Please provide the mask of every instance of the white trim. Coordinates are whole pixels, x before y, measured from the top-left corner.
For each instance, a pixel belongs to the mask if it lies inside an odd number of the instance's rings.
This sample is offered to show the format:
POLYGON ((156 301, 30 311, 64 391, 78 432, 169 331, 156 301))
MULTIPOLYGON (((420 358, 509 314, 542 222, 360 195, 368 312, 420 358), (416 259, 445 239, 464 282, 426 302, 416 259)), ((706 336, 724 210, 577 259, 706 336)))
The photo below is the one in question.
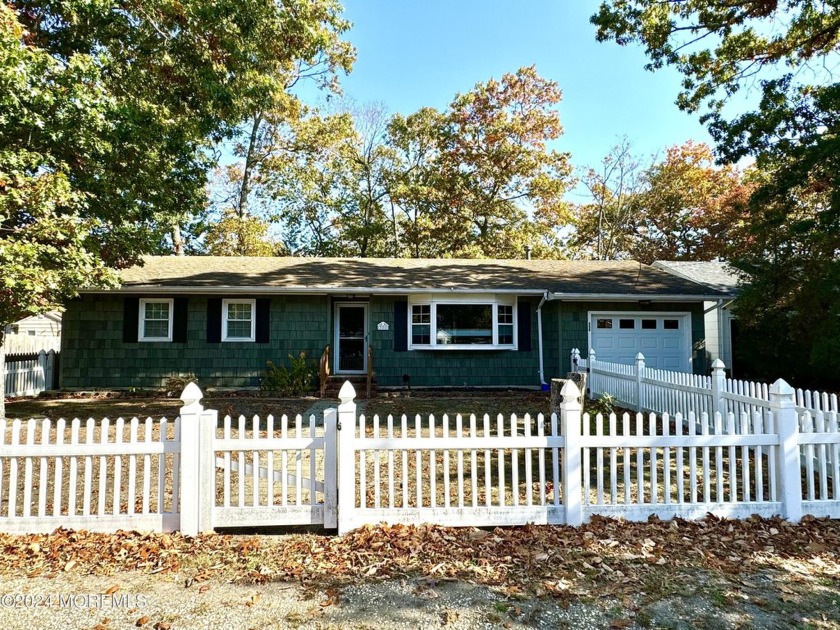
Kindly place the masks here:
MULTIPOLYGON (((139 300, 138 313, 138 342, 171 342, 173 334, 174 306, 174 300, 171 298, 143 298, 139 300), (146 337, 144 333, 144 325, 146 321, 145 314, 145 304, 168 304, 169 309, 168 316, 168 333, 166 337, 146 337)), ((161 320, 149 320, 152 321, 163 321, 161 320)))
MULTIPOLYGON (((256 312, 256 299, 222 299, 222 329, 221 342, 255 342, 256 312), (228 338, 228 306, 238 304, 249 304, 251 307, 251 327, 249 338, 240 337, 228 338)), ((247 321, 245 320, 236 320, 239 321, 247 321)))
POLYGON ((682 319, 683 323, 682 327, 684 339, 686 343, 687 355, 684 359, 688 373, 693 372, 692 353, 693 346, 692 339, 692 313, 688 311, 599 311, 588 311, 587 320, 588 342, 588 348, 592 349, 592 325, 593 317, 601 316, 608 317, 646 317, 650 316, 655 317, 666 317, 682 319))
MULTIPOLYGON (((226 294, 257 294, 280 295, 290 294, 329 295, 406 295, 427 294, 444 295, 465 292, 477 294, 495 294, 540 296, 546 293, 547 289, 491 289, 441 288, 437 289, 353 287, 331 286, 299 287, 249 286, 215 285, 210 287, 165 285, 129 285, 113 291, 90 289, 79 290, 79 294, 101 294, 116 293, 129 294, 142 293, 211 295, 226 294)), ((549 292, 548 301, 560 300, 569 301, 603 301, 636 302, 643 300, 658 302, 683 302, 714 301, 722 297, 720 294, 706 294, 676 295, 672 294, 578 293, 549 292)))
POLYGON ((369 341, 369 303, 358 301, 338 301, 334 303, 334 315, 333 319, 334 329, 334 374, 367 374, 368 360, 367 352, 369 341), (341 307, 361 307, 364 309, 363 356, 363 368, 360 370, 341 370, 339 366, 340 364, 340 346, 339 348, 340 318, 339 314, 341 307))
POLYGON ((408 351, 423 350, 459 350, 471 351, 494 350, 507 350, 514 351, 518 350, 518 302, 514 296, 505 294, 501 297, 494 294, 474 294, 464 293, 448 295, 433 294, 427 293, 412 296, 408 303, 407 323, 408 351), (437 344, 437 306, 442 304, 479 305, 489 305, 492 309, 492 344, 437 344), (430 344, 413 344, 413 306, 429 305, 430 309, 430 344), (510 306, 512 310, 512 320, 513 344, 498 344, 498 337, 499 322, 498 317, 498 306, 510 306))

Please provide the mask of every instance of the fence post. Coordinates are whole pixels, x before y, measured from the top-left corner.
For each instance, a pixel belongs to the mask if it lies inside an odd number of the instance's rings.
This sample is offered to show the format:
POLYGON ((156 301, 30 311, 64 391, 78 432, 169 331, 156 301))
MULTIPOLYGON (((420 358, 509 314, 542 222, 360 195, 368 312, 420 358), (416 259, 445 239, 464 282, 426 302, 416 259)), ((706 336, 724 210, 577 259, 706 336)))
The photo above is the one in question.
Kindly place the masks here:
POLYGON ((589 379, 589 387, 592 399, 596 399, 600 397, 601 393, 600 388, 596 385, 597 379, 594 370, 595 368, 596 354, 594 349, 590 348, 588 356, 587 370, 589 374, 588 381, 589 379))
POLYGON ((794 389, 786 382, 780 378, 770 388, 770 407, 780 439, 777 468, 779 492, 784 517, 793 522, 800 522, 802 515, 802 503, 800 450, 798 441, 799 425, 794 399, 794 389))
POLYGON ((193 536, 212 529, 212 509, 214 501, 215 465, 215 455, 212 449, 217 420, 217 410, 204 410, 200 402, 204 395, 193 381, 187 385, 180 397, 183 403, 180 414, 180 529, 183 534, 193 536))
POLYGON ((727 406, 722 397, 722 393, 726 390, 726 383, 725 364, 718 358, 713 361, 712 366, 712 418, 716 413, 720 413, 722 417, 725 417, 727 410, 727 406))
POLYGON ((580 390, 573 381, 569 380, 562 388, 561 393, 563 400, 560 405, 560 420, 561 432, 565 440, 562 461, 563 468, 562 477, 566 524, 574 526, 582 525, 583 519, 581 497, 581 449, 580 444, 582 413, 582 406, 578 401, 580 397, 580 390))
POLYGON ((338 435, 338 531, 340 536, 348 532, 351 528, 353 512, 355 508, 356 482, 356 468, 354 442, 356 427, 356 405, 354 401, 356 394, 355 390, 349 381, 345 381, 339 392, 339 398, 341 402, 338 408, 338 421, 337 425, 338 435))
POLYGON ((38 364, 40 369, 36 377, 34 385, 35 393, 36 395, 42 391, 48 389, 47 372, 47 354, 43 349, 38 352, 38 364))
POLYGON ((337 528, 338 524, 337 516, 338 512, 337 500, 338 496, 337 487, 338 480, 337 475, 338 460, 337 451, 337 412, 336 408, 325 409, 324 416, 325 443, 324 450, 324 527, 328 529, 337 528))
POLYGON ((645 356, 640 352, 635 356, 636 372, 636 392, 637 396, 636 401, 636 411, 641 412, 643 408, 642 389, 642 380, 644 376, 645 366, 645 356))
POLYGON ((570 354, 570 371, 577 372, 579 367, 580 353, 579 348, 572 348, 570 354))

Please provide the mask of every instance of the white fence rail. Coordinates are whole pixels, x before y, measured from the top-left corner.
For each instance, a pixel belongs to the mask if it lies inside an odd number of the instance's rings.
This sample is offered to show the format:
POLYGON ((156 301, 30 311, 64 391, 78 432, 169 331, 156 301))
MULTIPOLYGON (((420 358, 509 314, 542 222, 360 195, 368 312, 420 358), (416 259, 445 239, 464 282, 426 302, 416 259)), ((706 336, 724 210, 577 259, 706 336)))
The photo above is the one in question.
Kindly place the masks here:
POLYGON ((115 421, 88 419, 84 424, 77 418, 68 424, 62 418, 53 423, 49 419, 7 422, 0 419, 0 530, 15 533, 50 532, 59 527, 105 531, 128 529, 175 531, 179 524, 179 472, 178 459, 180 451, 179 421, 132 419, 127 423, 121 417, 115 421))
POLYGON ((26 396, 34 396, 45 390, 54 389, 57 385, 57 368, 58 354, 55 350, 43 351, 30 355, 19 355, 15 357, 6 357, 5 368, 5 385, 4 394, 9 397, 26 396))
POLYGON ((42 351, 46 352, 53 351, 57 353, 60 352, 61 336, 40 335, 6 334, 3 338, 3 345, 4 351, 7 357, 22 354, 36 354, 42 351))
POLYGON ((642 521, 650 516, 696 518, 709 513, 724 517, 779 514, 795 522, 805 514, 840 518, 840 434, 836 411, 798 411, 793 390, 781 380, 768 389, 769 405, 749 412, 666 414, 642 413, 591 417, 582 413, 577 386, 571 381, 565 384, 559 413, 547 418, 484 416, 369 418, 356 415, 355 390, 346 382, 340 393, 341 406, 326 411, 322 427, 316 418, 224 418, 220 426, 216 412, 200 406, 201 391, 193 383, 185 389, 180 417, 173 422, 165 420, 80 422, 20 421, 0 424, 0 531, 23 532, 52 531, 57 525, 98 530, 122 528, 180 530, 189 535, 219 527, 321 523, 342 533, 364 524, 381 522, 487 526, 533 523, 581 524, 597 514, 642 521))
MULTIPOLYGON (((690 411, 697 413, 734 413, 737 419, 744 413, 751 414, 758 410, 770 410, 770 384, 728 379, 725 375, 725 365, 718 359, 712 365, 712 376, 707 376, 648 368, 643 355, 639 352, 634 365, 618 364, 596 360, 595 351, 591 349, 587 359, 581 358, 579 350, 573 349, 571 355, 572 369, 589 371, 588 385, 591 398, 598 398, 606 394, 613 396, 620 405, 638 410, 673 414, 680 411, 684 416, 690 411)), ((840 411, 837 394, 798 389, 794 391, 794 404, 800 413, 808 410, 812 413, 840 411)))

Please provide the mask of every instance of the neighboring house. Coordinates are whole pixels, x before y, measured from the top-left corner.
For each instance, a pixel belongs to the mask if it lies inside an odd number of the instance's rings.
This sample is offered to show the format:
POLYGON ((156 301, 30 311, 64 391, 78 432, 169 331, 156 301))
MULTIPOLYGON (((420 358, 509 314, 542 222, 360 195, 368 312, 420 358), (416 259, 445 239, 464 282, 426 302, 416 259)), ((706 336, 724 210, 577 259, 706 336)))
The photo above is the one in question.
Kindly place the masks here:
POLYGON ((6 334, 16 334, 34 336, 49 336, 58 337, 61 333, 61 325, 62 317, 60 312, 49 312, 31 316, 20 320, 6 327, 6 334))
POLYGON ((65 388, 156 387, 172 375, 194 373, 204 387, 239 387, 258 386, 268 360, 281 364, 303 351, 316 360, 328 343, 332 347, 333 375, 365 374, 370 346, 379 386, 537 386, 568 372, 570 350, 595 348, 599 359, 630 363, 641 350, 650 366, 686 371, 705 372, 704 302, 728 299, 729 295, 656 268, 630 261, 468 260, 199 257, 147 257, 143 265, 123 271, 121 289, 85 292, 66 306, 63 329, 61 386, 65 388))
POLYGON ((653 266, 685 279, 702 284, 722 294, 721 298, 704 302, 704 311, 706 346, 710 361, 720 358, 733 375, 738 366, 734 366, 733 343, 734 329, 737 324, 730 307, 737 294, 738 280, 737 274, 727 263, 719 261, 691 262, 687 261, 655 261, 653 266))

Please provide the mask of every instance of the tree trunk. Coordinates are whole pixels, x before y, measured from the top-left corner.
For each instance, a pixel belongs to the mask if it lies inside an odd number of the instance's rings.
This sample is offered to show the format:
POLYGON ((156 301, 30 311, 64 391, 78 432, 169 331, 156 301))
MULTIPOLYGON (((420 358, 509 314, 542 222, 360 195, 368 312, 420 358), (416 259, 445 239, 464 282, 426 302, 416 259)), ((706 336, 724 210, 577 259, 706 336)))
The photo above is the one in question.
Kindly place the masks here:
POLYGON ((261 113, 254 114, 248 147, 245 157, 245 161, 239 197, 237 205, 237 213, 241 221, 246 216, 247 212, 248 197, 250 190, 250 179, 252 171, 256 163, 255 153, 259 129, 263 118, 261 113))
POLYGON ((6 376, 5 355, 4 343, 6 323, 0 323, 0 420, 5 420, 6 416, 5 411, 5 380, 6 376))
POLYGON ((184 256, 184 244, 181 232, 180 225, 176 223, 172 228, 171 233, 173 254, 179 256, 184 256))

